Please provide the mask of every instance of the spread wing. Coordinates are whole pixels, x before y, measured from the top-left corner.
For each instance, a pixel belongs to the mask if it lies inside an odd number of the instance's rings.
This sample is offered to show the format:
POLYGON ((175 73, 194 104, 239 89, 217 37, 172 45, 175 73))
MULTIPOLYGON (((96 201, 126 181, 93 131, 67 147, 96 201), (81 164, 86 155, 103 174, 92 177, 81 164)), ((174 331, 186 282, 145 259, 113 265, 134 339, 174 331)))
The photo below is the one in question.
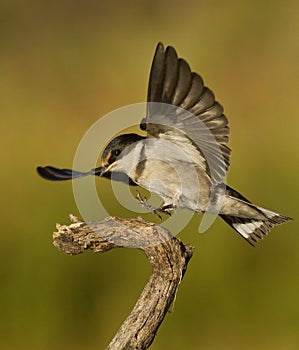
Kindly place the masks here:
POLYGON ((148 137, 162 138, 179 144, 186 149, 188 154, 193 154, 193 161, 206 171, 214 183, 222 182, 226 175, 230 159, 230 150, 227 145, 229 138, 228 120, 223 114, 223 107, 215 99, 213 92, 205 86, 202 78, 197 74, 191 71, 187 62, 183 59, 178 57, 174 48, 169 46, 164 50, 163 44, 159 43, 155 53, 151 69, 148 90, 148 100, 146 117, 141 123, 141 128, 147 131, 148 137))

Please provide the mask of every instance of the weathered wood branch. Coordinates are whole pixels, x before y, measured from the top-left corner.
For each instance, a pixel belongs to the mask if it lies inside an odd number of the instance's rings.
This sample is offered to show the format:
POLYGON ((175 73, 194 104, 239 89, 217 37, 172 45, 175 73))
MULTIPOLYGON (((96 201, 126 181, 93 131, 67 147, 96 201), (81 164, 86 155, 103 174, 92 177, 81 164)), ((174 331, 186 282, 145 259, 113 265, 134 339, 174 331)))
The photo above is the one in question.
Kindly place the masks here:
POLYGON ((101 222, 85 223, 70 214, 71 225, 57 225, 57 231, 53 235, 54 245, 61 251, 73 255, 79 254, 88 249, 98 252, 105 252, 116 247, 125 247, 141 249, 146 255, 152 267, 152 274, 149 280, 130 314, 124 322, 108 346, 107 350, 136 349, 147 349, 153 341, 156 333, 168 310, 175 297, 177 290, 185 272, 193 251, 192 246, 186 246, 172 235, 164 228, 158 225, 146 222, 141 219, 124 219, 113 217, 107 218, 101 222))

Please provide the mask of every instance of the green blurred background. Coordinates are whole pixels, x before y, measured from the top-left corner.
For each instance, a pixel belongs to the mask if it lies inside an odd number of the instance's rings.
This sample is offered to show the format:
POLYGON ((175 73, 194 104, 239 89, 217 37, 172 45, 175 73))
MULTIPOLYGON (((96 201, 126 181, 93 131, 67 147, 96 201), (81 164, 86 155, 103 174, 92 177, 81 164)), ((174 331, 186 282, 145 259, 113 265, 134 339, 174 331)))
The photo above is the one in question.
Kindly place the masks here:
MULTIPOLYGON (((298 211, 298 52, 298 3, 292 0, 280 1, 253 0, 235 1, 206 0, 202 1, 69 1, 14 1, 2 0, 0 4, 1 46, 0 64, 1 110, 1 213, 2 219, 0 264, 0 349, 104 349, 134 304, 150 274, 150 267, 142 253, 134 250, 122 249, 103 254, 88 253, 73 257, 58 252, 52 245, 51 235, 57 222, 68 223, 68 213, 78 214, 73 196, 71 183, 51 183, 37 177, 35 166, 48 164, 70 167, 79 141, 91 124, 101 116, 123 105, 144 101, 151 61, 157 41, 175 46, 181 56, 188 60, 192 68, 203 76, 207 85, 212 88, 230 120, 232 160, 228 183, 258 204, 296 218, 298 211)), ((197 215, 179 236, 185 243, 193 244, 196 249, 180 289, 172 312, 167 315, 151 349, 297 349, 299 342, 299 251, 298 220, 274 229, 270 236, 253 249, 225 224, 218 219, 208 233, 200 235, 196 230, 201 219, 197 215)), ((129 216, 128 212, 117 207, 113 215, 129 216)), ((108 181, 98 179, 104 191, 108 181)))

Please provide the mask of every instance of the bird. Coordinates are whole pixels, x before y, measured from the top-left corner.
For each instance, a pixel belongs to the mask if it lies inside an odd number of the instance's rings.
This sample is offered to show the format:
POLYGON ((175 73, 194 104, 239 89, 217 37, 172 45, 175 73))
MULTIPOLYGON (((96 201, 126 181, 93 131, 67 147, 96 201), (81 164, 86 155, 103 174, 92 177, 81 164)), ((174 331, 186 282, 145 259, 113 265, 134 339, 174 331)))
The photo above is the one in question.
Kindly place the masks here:
POLYGON ((160 217, 159 213, 171 214, 177 209, 187 209, 197 213, 209 212, 217 214, 252 246, 265 237, 274 226, 292 219, 288 217, 255 205, 234 189, 224 183, 230 163, 231 150, 228 145, 230 130, 223 106, 216 101, 214 93, 205 85, 202 76, 192 71, 185 59, 179 57, 174 47, 158 43, 151 66, 148 87, 146 115, 141 121, 140 128, 146 135, 130 133, 117 136, 110 141, 102 153, 100 166, 85 172, 49 166, 37 167, 38 174, 45 179, 55 181, 71 180, 85 176, 93 175, 127 183, 133 186, 139 186, 157 194, 164 202, 159 208, 154 208, 138 193, 137 198, 141 204, 160 217))

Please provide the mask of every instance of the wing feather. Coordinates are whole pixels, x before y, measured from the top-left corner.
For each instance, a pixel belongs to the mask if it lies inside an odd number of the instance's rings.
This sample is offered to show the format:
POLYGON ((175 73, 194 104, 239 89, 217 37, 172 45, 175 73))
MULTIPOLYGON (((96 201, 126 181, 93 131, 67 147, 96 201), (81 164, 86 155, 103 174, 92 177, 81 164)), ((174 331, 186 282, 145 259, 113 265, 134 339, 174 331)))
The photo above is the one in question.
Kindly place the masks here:
POLYGON ((224 114, 222 105, 215 100, 214 94, 209 88, 205 86, 202 77, 196 73, 192 72, 187 62, 183 59, 178 57, 174 48, 169 46, 164 50, 163 44, 159 43, 156 49, 151 69, 148 90, 148 102, 146 119, 142 121, 142 129, 147 131, 149 137, 161 138, 172 140, 179 140, 183 147, 192 147, 198 150, 198 160, 202 161, 203 156, 206 164, 200 164, 201 167, 205 167, 208 174, 214 182, 222 182, 229 166, 230 158, 230 150, 227 144, 229 140, 229 133, 228 120, 224 114), (185 136, 178 139, 178 133, 185 136))
POLYGON ((178 60, 179 68, 177 84, 176 86, 174 95, 172 99, 166 102, 166 103, 170 103, 176 106, 180 106, 180 105, 186 96, 190 89, 192 84, 191 71, 189 66, 187 62, 181 58, 178 60))
POLYGON ((171 100, 172 97, 176 90, 177 83, 179 71, 179 64, 177 55, 175 51, 172 47, 168 47, 166 50, 165 55, 165 68, 163 86, 161 101, 167 103, 171 100))

